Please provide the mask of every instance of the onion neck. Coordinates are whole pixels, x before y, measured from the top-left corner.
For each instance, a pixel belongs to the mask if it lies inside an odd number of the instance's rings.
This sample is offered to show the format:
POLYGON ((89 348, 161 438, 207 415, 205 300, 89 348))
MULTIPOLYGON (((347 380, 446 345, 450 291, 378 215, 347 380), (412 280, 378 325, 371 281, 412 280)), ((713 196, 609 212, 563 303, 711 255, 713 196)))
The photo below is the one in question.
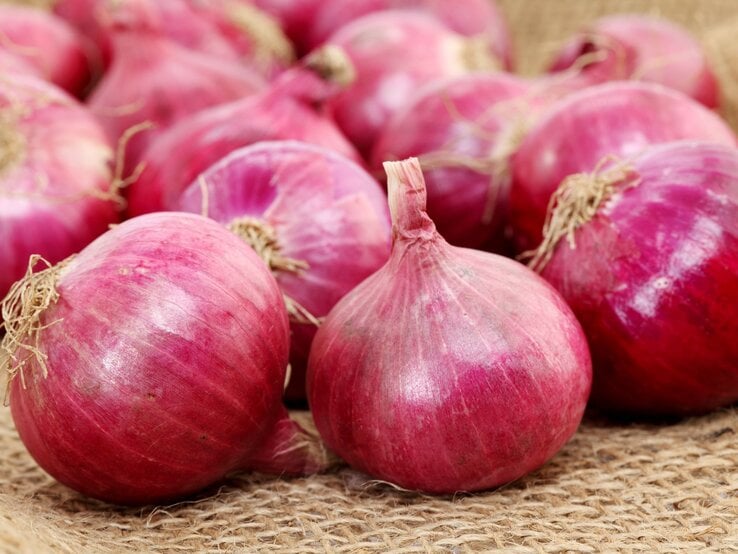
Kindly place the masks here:
POLYGON ((401 242, 434 241, 439 238, 435 225, 426 212, 427 197, 426 186, 418 158, 410 158, 404 161, 396 162, 385 162, 383 165, 388 177, 387 181, 389 205, 393 227, 393 243, 401 242))
POLYGON ((26 144, 25 137, 18 131, 15 118, 10 114, 0 111, 0 176, 22 161, 26 153, 26 144))

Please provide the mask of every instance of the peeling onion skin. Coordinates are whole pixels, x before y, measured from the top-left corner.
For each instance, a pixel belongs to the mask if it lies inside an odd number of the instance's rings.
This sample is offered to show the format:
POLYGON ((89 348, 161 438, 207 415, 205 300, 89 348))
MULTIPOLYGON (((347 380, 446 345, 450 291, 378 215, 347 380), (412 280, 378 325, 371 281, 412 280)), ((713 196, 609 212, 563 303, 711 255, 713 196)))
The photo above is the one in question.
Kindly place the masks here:
POLYGON ((700 140, 735 146, 736 136, 723 120, 700 104, 680 93, 655 84, 630 82, 617 82, 595 86, 570 95, 552 107, 528 132, 512 161, 513 179, 510 196, 510 221, 513 229, 516 250, 520 252, 537 247, 542 239, 542 230, 550 197, 566 177, 573 174, 592 171, 607 156, 629 158, 655 144, 684 140, 700 140))
POLYGON ((36 69, 40 76, 76 96, 81 96, 91 78, 91 68, 82 42, 73 29, 62 20, 41 10, 22 6, 0 6, 0 49, 17 56, 36 69))
POLYGON ((58 322, 42 331, 41 349, 48 357, 48 375, 45 379, 35 359, 23 370, 27 388, 23 388, 19 375, 11 382, 10 403, 15 424, 24 443, 41 467, 63 483, 89 496, 119 504, 159 503, 175 499, 210 485, 230 472, 244 468, 284 412, 281 401, 289 341, 287 317, 279 288, 259 258, 239 239, 214 222, 193 214, 160 213, 129 220, 99 238, 63 267, 57 285, 60 300, 46 311, 41 322, 58 322))
POLYGON ((562 240, 542 275, 562 293, 584 327, 592 350, 594 370, 592 405, 601 410, 627 415, 648 416, 683 416, 703 413, 738 401, 738 208, 738 152, 734 148, 703 143, 676 143, 653 148, 630 162, 641 184, 615 194, 590 221, 575 231, 575 250, 562 240))
POLYGON ((589 64, 580 71, 593 84, 614 80, 632 79, 660 84, 683 93, 709 108, 717 108, 719 103, 719 85, 702 47, 687 30, 668 20, 634 14, 620 14, 599 19, 589 25, 579 34, 567 42, 551 64, 550 71, 560 71, 568 69, 578 61, 583 54, 600 54, 603 58, 599 61, 589 64))
POLYGON ((20 147, 16 157, 6 158, 7 151, 0 152, 0 161, 7 165, 0 167, 0 297, 5 296, 11 284, 24 275, 30 255, 39 254, 49 261, 55 263, 80 250, 119 219, 116 202, 99 198, 110 190, 112 175, 111 167, 113 154, 102 129, 82 105, 55 86, 36 78, 18 75, 4 75, 0 95, 0 139, 5 149, 13 140, 20 147))
POLYGON ((532 111, 528 96, 532 94, 531 85, 520 79, 504 74, 483 74, 479 73, 438 81, 420 90, 407 105, 393 116, 381 132, 373 150, 371 167, 378 174, 384 161, 400 160, 415 156, 421 158, 428 195, 427 211, 441 234, 452 245, 474 248, 488 247, 496 251, 504 251, 509 171, 506 154, 499 150, 515 140, 516 125, 522 125, 532 111), (481 167, 465 167, 451 160, 455 157, 463 157, 481 167), (500 159, 492 160, 499 151, 500 159), (442 155, 444 160, 433 163, 442 155))
POLYGON ((390 206, 393 217, 393 249, 389 262, 340 301, 318 331, 311 352, 308 371, 308 397, 317 428, 329 446, 355 468, 401 487, 437 494, 488 489, 521 477, 549 460, 575 432, 584 411, 591 384, 590 356, 582 330, 564 301, 553 288, 521 264, 494 254, 451 246, 443 240, 424 211, 425 195, 420 167, 411 161, 388 166, 390 206))
MULTIPOLYGON (((355 163, 323 148, 292 141, 274 141, 237 150, 203 173, 201 178, 208 190, 208 216, 226 225, 238 217, 251 216, 273 226, 284 256, 307 263, 308 267, 301 272, 275 271, 275 276, 283 292, 318 318, 324 317, 341 298, 385 263, 390 254, 391 226, 385 195, 374 179, 355 163)), ((314 324, 291 321, 291 360, 292 372, 286 398, 297 400, 305 398, 304 380, 310 345, 317 329, 314 324)), ((201 213, 203 204, 203 189, 199 179, 186 189, 173 209, 201 213)))

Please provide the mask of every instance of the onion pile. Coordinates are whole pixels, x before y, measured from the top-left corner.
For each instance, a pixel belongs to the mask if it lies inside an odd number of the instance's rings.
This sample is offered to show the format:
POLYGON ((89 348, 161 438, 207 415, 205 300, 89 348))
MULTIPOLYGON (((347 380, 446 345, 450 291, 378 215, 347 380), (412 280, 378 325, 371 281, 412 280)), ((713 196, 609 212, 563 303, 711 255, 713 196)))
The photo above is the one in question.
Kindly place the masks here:
POLYGON ((264 469, 299 473, 317 471, 326 459, 311 437, 289 420, 281 402, 289 342, 287 317, 279 288, 260 259, 239 239, 211 220, 190 214, 152 214, 128 221, 97 239, 74 258, 40 272, 29 272, 2 304, 7 334, 2 343, 3 363, 13 376, 8 394, 17 431, 38 463, 58 480, 89 496, 121 504, 140 504, 169 501, 207 486, 240 469, 264 469))
POLYGON ((584 411, 591 383, 590 357, 582 330, 562 298, 548 284, 517 262, 492 254, 449 246, 440 236, 425 211, 425 191, 420 167, 416 160, 386 163, 393 228, 392 254, 387 264, 346 296, 330 313, 315 337, 309 361, 308 394, 316 425, 326 443, 351 465, 375 477, 406 488, 438 493, 481 490, 508 482, 540 466, 556 453, 575 431, 584 411))
POLYGON ((118 204, 112 190, 112 151, 102 130, 92 116, 75 100, 57 88, 36 78, 5 75, 2 80, 3 85, 0 89, 0 267, 0 297, 5 295, 12 283, 24 275, 31 254, 39 254, 54 264, 82 248, 116 221, 118 204))
POLYGON ((605 410, 638 415, 685 415, 701 413, 738 401, 738 200, 738 149, 705 143, 675 143, 651 148, 639 156, 602 166, 596 173, 573 175, 557 191, 544 242, 532 263, 564 296, 583 325, 592 350, 594 368, 593 405, 605 410))
POLYGON ((265 143, 238 150, 210 168, 183 193, 175 209, 205 214, 227 226, 255 249, 271 269, 285 295, 291 318, 292 341, 290 359, 293 374, 287 396, 292 399, 305 398, 304 377, 310 345, 320 320, 348 292, 384 264, 389 255, 390 227, 386 198, 376 182, 356 164, 325 149, 294 141, 265 143))
POLYGON ((536 247, 542 240, 541 231, 546 215, 550 197, 566 177, 573 174, 592 171, 605 157, 628 158, 654 144, 686 139, 703 140, 736 146, 736 136, 717 115, 682 94, 654 84, 629 82, 619 82, 595 86, 568 96, 549 110, 526 135, 513 159, 513 184, 511 190, 511 224, 514 231, 517 250, 522 251, 536 247))

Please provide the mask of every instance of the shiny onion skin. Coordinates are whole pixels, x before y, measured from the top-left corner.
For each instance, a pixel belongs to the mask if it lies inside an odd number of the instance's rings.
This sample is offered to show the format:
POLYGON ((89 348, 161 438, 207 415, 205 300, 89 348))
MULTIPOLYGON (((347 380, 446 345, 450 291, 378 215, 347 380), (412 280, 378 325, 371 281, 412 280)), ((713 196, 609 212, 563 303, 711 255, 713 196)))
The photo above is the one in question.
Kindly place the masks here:
POLYGON ((368 156, 379 132, 393 114, 404 105, 418 88, 434 80, 494 68, 497 62, 488 45, 482 41, 474 40, 453 32, 431 17, 422 13, 391 11, 367 15, 341 28, 327 42, 345 51, 355 68, 356 78, 352 85, 329 101, 328 106, 342 130, 364 156, 368 156))
POLYGON ((24 275, 30 254, 40 254, 53 264, 80 250, 118 219, 118 206, 110 194, 113 153, 101 128, 91 115, 74 99, 55 86, 33 77, 4 74, 0 91, 0 268, 0 298, 5 295, 12 283, 24 275))
POLYGON ((328 148, 359 162, 360 156, 331 120, 314 109, 338 91, 340 86, 329 79, 325 79, 307 67, 296 67, 283 74, 269 87, 263 91, 246 98, 204 110, 183 120, 161 135, 143 157, 143 170, 140 176, 127 190, 128 214, 133 215, 170 209, 184 189, 194 181, 198 174, 236 149, 261 141, 292 139, 299 140, 328 148))
MULTIPOLYGON (((541 274, 563 294, 582 324, 591 346, 594 369, 592 406, 609 412, 643 416, 679 416, 703 413, 738 401, 738 214, 738 152, 735 148, 705 143, 686 142, 657 146, 634 158, 623 162, 627 176, 610 182, 614 189, 589 221, 581 224, 573 234, 574 249, 567 240, 561 240, 541 274)), ((599 174, 607 176, 607 166, 599 174)))
POLYGON ((736 136, 717 115, 681 93, 651 83, 617 82, 595 86, 570 95, 552 107, 527 133, 512 161, 513 179, 510 196, 511 208, 510 218, 517 251, 521 252, 538 246, 550 198, 564 178, 573 174, 592 171, 605 157, 628 158, 655 144, 684 140, 700 140, 736 146, 736 136))
POLYGON ((308 370, 308 397, 318 430, 329 446, 355 468, 401 487, 435 493, 482 490, 514 480, 544 464, 575 432, 584 411, 591 383, 591 363, 585 337, 573 314, 555 290, 520 263, 493 254, 450 246, 439 236, 424 209, 425 191, 418 161, 387 163, 394 244, 389 262, 336 304, 314 339, 308 370))
POLYGON ((373 150, 371 167, 378 173, 384 161, 418 157, 423 168, 428 197, 427 211, 442 236, 453 245, 477 248, 490 247, 496 250, 505 250, 504 236, 509 182, 509 159, 531 113, 532 87, 527 82, 503 73, 493 74, 479 73, 441 80, 424 88, 403 108, 394 115, 383 129, 373 150))
POLYGON ((30 335, 20 335, 24 344, 36 344, 43 357, 16 351, 25 366, 3 359, 14 373, 9 390, 10 407, 20 437, 39 465, 59 481, 88 496, 119 504, 165 503, 204 488, 236 470, 266 467, 272 471, 314 469, 298 449, 291 449, 298 428, 288 420, 281 398, 288 352, 288 322, 279 288, 259 258, 236 237, 211 220, 192 214, 159 213, 129 220, 102 236, 66 263, 35 275, 32 291, 55 290, 57 295, 30 325, 30 335))
POLYGON ((89 109, 96 115, 114 144, 125 140, 126 176, 131 174, 149 145, 175 123, 202 109, 241 98, 263 89, 266 84, 258 75, 237 64, 187 49, 145 28, 137 29, 121 27, 113 33, 114 62, 88 100, 89 109), (138 130, 136 134, 126 138, 126 134, 138 130), (137 127, 149 123, 149 128, 137 127))
POLYGON ((303 29, 305 36, 301 45, 308 50, 321 45, 338 29, 363 16, 371 13, 388 10, 405 10, 420 11, 433 16, 457 33, 470 37, 483 37, 489 44, 495 55, 505 69, 512 69, 512 43, 507 25, 497 5, 492 0, 465 0, 461 9, 458 0, 352 0, 348 3, 344 0, 323 0, 313 12, 311 23, 303 29))
POLYGON ((550 66, 550 71, 562 71, 581 64, 581 73, 593 84, 616 80, 631 79, 657 83, 679 91, 710 108, 717 108, 719 101, 719 86, 702 47, 687 30, 668 20, 635 14, 617 14, 594 21, 566 44, 550 66))
POLYGON ((76 96, 80 96, 88 84, 91 77, 90 64, 81 41, 73 29, 62 20, 44 11, 22 6, 8 6, 0 5, 0 49, 21 58, 36 69, 39 75, 76 96))
POLYGON ((292 371, 287 395, 289 399, 305 399, 304 376, 311 342, 317 327, 309 318, 323 318, 338 300, 385 263, 389 255, 391 227, 385 195, 377 183, 355 163, 326 149, 294 141, 278 141, 259 144, 238 150, 210 168, 182 194, 174 209, 199 213, 206 211, 208 216, 239 232, 238 221, 249 217, 258 225, 268 225, 275 243, 263 248, 272 262, 270 266, 283 292, 310 314, 307 318, 299 312, 290 314, 292 335, 290 360, 292 371), (289 267, 296 262, 297 268, 289 267))

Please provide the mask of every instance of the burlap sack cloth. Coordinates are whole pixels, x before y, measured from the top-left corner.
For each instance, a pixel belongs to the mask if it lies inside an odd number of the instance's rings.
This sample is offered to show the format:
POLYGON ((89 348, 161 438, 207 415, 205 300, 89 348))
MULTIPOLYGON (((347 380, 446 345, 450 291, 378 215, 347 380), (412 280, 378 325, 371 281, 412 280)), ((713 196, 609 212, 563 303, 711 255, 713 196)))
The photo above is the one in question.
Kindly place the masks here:
MULTIPOLYGON (((476 552, 503 549, 508 552, 738 552, 738 412, 730 410, 669 425, 625 425, 587 419, 571 442, 547 466, 518 482, 488 493, 435 498, 399 492, 348 469, 305 479, 282 480, 252 475, 229 481, 191 501, 167 507, 120 510, 86 499, 53 481, 35 465, 16 436, 7 409, 0 409, 0 552, 53 552, 90 553, 123 552, 476 552)), ((731 16, 738 17, 738 0, 603 1, 503 0, 515 33, 520 62, 524 70, 532 70, 560 39, 583 21, 608 12, 634 10, 661 13, 689 26, 709 43, 731 101, 738 97, 737 68, 728 61, 738 59, 738 35, 727 23, 731 16)))

